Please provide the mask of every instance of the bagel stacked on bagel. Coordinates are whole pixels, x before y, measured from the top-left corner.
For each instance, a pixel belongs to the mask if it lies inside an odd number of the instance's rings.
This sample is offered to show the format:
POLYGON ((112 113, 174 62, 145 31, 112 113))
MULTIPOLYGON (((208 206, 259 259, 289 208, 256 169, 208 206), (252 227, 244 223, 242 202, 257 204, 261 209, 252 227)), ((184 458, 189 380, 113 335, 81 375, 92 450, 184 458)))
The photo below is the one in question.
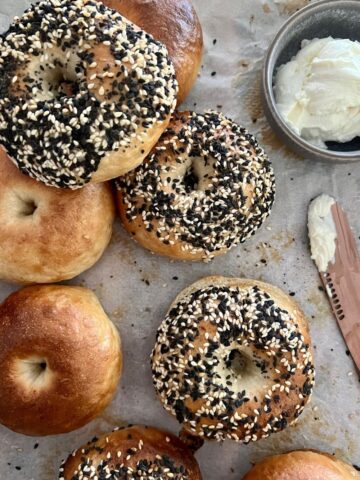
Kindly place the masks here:
POLYGON ((171 60, 175 68, 179 89, 177 100, 178 105, 184 101, 196 80, 201 63, 203 50, 203 37, 201 25, 192 3, 188 0, 154 0, 150 1, 144 0, 101 0, 105 5, 116 10, 166 46, 171 60))
POLYGON ((257 464, 242 480, 339 480, 355 480, 360 478, 360 472, 351 466, 333 456, 324 453, 308 450, 296 451, 285 454, 270 457, 257 464))
POLYGON ((311 395, 314 383, 314 370, 311 341, 306 318, 296 303, 288 296, 276 287, 257 281, 219 277, 208 277, 197 282, 180 293, 171 306, 157 333, 156 343, 152 356, 153 382, 157 393, 165 409, 175 416, 182 425, 185 431, 208 440, 232 439, 246 443, 264 438, 294 423, 302 412, 311 395))
POLYGON ((122 360, 120 337, 115 327, 105 313, 95 295, 89 290, 81 287, 59 286, 35 286, 23 289, 9 296, 0 306, 0 360, 2 367, 2 373, 0 377, 0 422, 14 431, 29 435, 50 435, 68 432, 81 427, 97 416, 110 402, 115 392, 121 374, 122 360))
POLYGON ((118 13, 95 0, 45 0, 32 6, 20 19, 16 19, 0 40, 0 140, 20 170, 50 186, 69 188, 78 188, 90 182, 101 182, 118 176, 134 168, 142 162, 166 127, 175 106, 178 87, 174 69, 165 47, 118 13))
POLYGON ((202 115, 191 112, 175 113, 168 128, 149 157, 136 169, 118 180, 118 205, 122 221, 125 227, 141 245, 156 253, 183 260, 207 260, 225 253, 231 248, 253 235, 270 213, 274 201, 275 183, 272 166, 265 153, 256 140, 248 131, 217 112, 208 112, 202 115))
POLYGON ((197 463, 191 452, 178 438, 171 434, 154 428, 137 426, 122 429, 118 429, 113 432, 92 441, 72 453, 62 465, 59 474, 59 480, 83 480, 93 478, 108 479, 151 480, 155 479, 192 480, 201 480, 201 474, 197 463))

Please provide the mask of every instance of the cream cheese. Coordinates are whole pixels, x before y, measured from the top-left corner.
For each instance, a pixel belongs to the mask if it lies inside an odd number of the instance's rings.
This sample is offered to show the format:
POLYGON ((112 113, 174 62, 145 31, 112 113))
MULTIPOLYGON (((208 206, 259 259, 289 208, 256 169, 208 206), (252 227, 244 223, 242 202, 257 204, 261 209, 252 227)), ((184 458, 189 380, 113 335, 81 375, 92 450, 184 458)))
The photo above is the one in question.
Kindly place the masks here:
POLYGON ((311 143, 322 148, 326 148, 325 141, 348 142, 360 135, 360 42, 343 39, 336 39, 329 37, 324 39, 304 40, 300 51, 290 62, 280 67, 276 75, 274 89, 278 110, 284 120, 294 132, 311 143))
POLYGON ((322 194, 310 203, 308 217, 308 226, 311 249, 311 257, 315 262, 320 272, 326 272, 328 269, 329 263, 335 263, 336 243, 337 236, 335 223, 333 218, 331 209, 335 202, 334 198, 324 194, 322 194))

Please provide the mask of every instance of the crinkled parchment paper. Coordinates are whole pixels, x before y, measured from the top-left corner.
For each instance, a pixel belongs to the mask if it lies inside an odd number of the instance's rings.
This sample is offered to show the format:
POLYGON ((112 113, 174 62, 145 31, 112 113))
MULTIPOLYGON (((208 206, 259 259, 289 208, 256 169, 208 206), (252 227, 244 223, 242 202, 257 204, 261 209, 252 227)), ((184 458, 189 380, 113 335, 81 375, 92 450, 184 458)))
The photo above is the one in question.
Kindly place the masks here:
MULTIPOLYGON (((313 399, 296 426, 259 443, 246 446, 228 442, 206 444, 198 455, 205 480, 239 480, 252 463, 267 455, 295 448, 318 448, 336 454, 353 463, 360 463, 360 385, 324 293, 319 289, 320 281, 309 254, 306 224, 307 209, 310 199, 324 191, 340 199, 359 238, 360 232, 360 164, 326 165, 299 158, 283 147, 274 135, 263 116, 259 95, 260 71, 265 52, 273 36, 290 13, 309 2, 305 0, 211 0, 194 0, 203 24, 206 48, 201 74, 186 106, 201 112, 205 109, 218 108, 256 134, 273 161, 277 179, 277 201, 270 218, 256 236, 227 255, 208 264, 184 264, 151 255, 135 244, 117 222, 110 247, 102 259, 94 268, 71 283, 87 286, 96 292, 109 315, 121 332, 125 357, 125 370, 115 399, 101 417, 81 430, 62 436, 36 439, 18 435, 1 427, 0 480, 46 480, 56 478, 58 464, 67 453, 96 434, 111 430, 116 425, 139 422, 167 428, 174 432, 179 430, 178 424, 162 408, 154 394, 148 358, 154 342, 156 330, 174 296, 183 288, 200 277, 211 274, 252 277, 273 283, 294 295, 308 315, 316 349, 317 383, 313 399)), ((26 0, 0 0, 0 28, 5 29, 12 15, 19 14, 30 3, 26 0)), ((0 282, 0 301, 17 287, 0 282)))

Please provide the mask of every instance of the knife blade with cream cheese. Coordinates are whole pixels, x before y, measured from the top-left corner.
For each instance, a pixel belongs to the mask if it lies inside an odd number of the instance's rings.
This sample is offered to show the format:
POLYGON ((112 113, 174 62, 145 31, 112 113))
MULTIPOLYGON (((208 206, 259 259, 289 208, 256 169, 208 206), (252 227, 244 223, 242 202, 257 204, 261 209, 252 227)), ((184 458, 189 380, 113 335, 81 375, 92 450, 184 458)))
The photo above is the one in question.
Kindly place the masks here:
POLYGON ((308 221, 308 226, 311 249, 311 256, 317 266, 335 316, 356 366, 360 371, 360 257, 354 236, 345 213, 333 197, 323 194, 312 201, 309 208, 308 221))

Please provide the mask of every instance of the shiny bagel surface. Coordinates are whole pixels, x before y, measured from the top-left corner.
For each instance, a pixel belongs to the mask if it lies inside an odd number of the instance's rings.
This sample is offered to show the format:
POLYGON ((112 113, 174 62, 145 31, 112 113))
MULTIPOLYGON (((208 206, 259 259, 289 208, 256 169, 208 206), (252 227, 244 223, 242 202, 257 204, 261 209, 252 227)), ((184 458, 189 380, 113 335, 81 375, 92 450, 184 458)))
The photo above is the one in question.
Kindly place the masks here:
POLYGON ((110 402, 116 390, 122 367, 122 359, 120 338, 115 327, 106 315, 95 295, 90 290, 80 287, 47 285, 27 287, 9 296, 0 307, 0 360, 2 367, 2 373, 0 377, 0 423, 17 432, 29 435, 49 435, 69 432, 83 426, 99 414, 110 402))
POLYGON ((73 278, 93 266, 103 253, 110 241, 115 213, 113 195, 109 184, 89 185, 77 191, 64 190, 48 187, 21 173, 12 163, 4 150, 0 149, 0 280, 22 284, 41 283, 54 283, 73 278))
POLYGON ((354 480, 360 478, 360 472, 350 465, 340 460, 335 457, 324 453, 308 450, 296 451, 267 458, 255 465, 242 480, 354 480))

